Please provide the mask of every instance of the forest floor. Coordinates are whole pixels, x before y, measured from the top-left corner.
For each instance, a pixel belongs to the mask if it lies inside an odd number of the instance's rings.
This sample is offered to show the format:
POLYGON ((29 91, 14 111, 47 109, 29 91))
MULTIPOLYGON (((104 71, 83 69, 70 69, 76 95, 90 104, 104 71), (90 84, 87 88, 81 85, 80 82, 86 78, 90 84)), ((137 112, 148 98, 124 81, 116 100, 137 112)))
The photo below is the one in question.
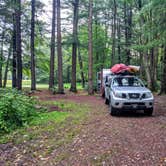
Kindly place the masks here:
MULTIPOLYGON (((79 122, 72 118, 66 118, 65 124, 54 126, 51 129, 44 126, 42 132, 36 134, 36 136, 26 140, 19 142, 16 141, 21 135, 15 136, 14 141, 7 142, 9 143, 0 144, 0 165, 42 165, 77 166, 89 166, 93 165, 112 166, 166 166, 166 96, 155 96, 155 109, 153 116, 149 117, 140 112, 134 113, 130 112, 126 112, 118 116, 113 117, 109 115, 108 106, 104 104, 104 100, 97 94, 93 96, 88 96, 86 92, 81 91, 76 94, 69 92, 63 95, 53 95, 46 91, 36 92, 35 96, 38 96, 41 103, 47 101, 63 101, 67 103, 75 103, 76 108, 83 107, 85 108, 85 113, 86 117, 79 122), (89 110, 86 113, 86 108, 89 110)), ((55 105, 48 106, 50 112, 54 111, 55 109, 63 112, 63 109, 55 105)), ((40 129, 36 127, 33 132, 40 129)), ((72 113, 76 115, 76 112, 72 113)), ((23 138, 26 138, 24 134, 23 138)))

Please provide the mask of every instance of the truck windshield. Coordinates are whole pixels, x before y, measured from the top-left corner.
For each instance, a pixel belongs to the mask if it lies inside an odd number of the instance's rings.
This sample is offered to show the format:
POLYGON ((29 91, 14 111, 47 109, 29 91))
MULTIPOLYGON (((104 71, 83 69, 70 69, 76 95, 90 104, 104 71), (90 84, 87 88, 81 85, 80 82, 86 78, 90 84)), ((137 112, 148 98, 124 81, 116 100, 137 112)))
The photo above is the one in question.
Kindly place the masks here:
POLYGON ((142 82, 138 79, 135 77, 116 77, 118 78, 114 78, 112 86, 113 84, 114 88, 116 85, 116 87, 121 86, 126 86, 139 87, 143 87, 144 86, 142 82))

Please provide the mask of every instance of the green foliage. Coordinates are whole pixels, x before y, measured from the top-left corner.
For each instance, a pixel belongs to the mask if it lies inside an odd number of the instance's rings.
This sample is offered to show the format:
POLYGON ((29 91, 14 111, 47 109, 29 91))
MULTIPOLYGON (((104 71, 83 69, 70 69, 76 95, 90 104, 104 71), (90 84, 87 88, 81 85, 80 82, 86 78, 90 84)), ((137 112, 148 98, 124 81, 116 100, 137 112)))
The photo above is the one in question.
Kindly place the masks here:
MULTIPOLYGON (((73 126, 76 125, 78 126, 81 122, 89 117, 90 109, 89 105, 77 103, 65 100, 55 101, 57 102, 49 101, 42 101, 42 106, 55 106, 63 110, 62 112, 56 111, 56 107, 54 111, 50 112, 41 112, 35 117, 33 119, 28 126, 29 127, 23 128, 25 127, 16 130, 12 132, 1 135, 0 136, 0 143, 14 142, 15 143, 23 143, 24 141, 28 141, 33 139, 34 141, 43 138, 45 139, 46 133, 48 137, 46 145, 50 145, 51 146, 56 147, 61 145, 61 143, 68 142, 72 140, 73 132, 74 134, 77 130, 78 132, 78 127, 77 127, 76 131, 73 126), (62 135, 62 137, 58 136, 62 135), (55 140, 56 138, 56 141, 52 141, 55 140), (56 136, 57 133, 57 138, 56 136)), ((47 150, 38 153, 47 153, 47 150)))
POLYGON ((30 121, 32 117, 36 115, 35 108, 35 100, 31 97, 29 97, 22 93, 14 89, 0 89, 0 130, 3 132, 8 132, 17 128, 18 127, 24 126, 28 124, 30 121))

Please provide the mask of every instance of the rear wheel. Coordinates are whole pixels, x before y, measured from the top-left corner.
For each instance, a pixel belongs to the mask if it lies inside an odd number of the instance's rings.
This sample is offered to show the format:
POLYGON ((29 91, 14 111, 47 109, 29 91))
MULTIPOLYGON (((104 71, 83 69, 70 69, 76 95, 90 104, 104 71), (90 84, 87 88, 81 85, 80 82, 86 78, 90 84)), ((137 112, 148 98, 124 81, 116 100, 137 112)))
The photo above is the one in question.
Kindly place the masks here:
POLYGON ((147 108, 149 109, 144 110, 144 114, 148 116, 152 116, 153 112, 153 107, 151 108, 147 108))

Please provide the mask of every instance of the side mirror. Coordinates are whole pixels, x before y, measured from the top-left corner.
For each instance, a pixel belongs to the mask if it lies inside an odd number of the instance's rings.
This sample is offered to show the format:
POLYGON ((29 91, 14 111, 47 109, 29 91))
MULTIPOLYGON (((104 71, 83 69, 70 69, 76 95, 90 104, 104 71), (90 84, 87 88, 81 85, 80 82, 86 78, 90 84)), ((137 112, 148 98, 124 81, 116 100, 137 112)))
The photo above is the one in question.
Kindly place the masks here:
POLYGON ((145 83, 145 87, 148 87, 148 85, 149 84, 145 83))

